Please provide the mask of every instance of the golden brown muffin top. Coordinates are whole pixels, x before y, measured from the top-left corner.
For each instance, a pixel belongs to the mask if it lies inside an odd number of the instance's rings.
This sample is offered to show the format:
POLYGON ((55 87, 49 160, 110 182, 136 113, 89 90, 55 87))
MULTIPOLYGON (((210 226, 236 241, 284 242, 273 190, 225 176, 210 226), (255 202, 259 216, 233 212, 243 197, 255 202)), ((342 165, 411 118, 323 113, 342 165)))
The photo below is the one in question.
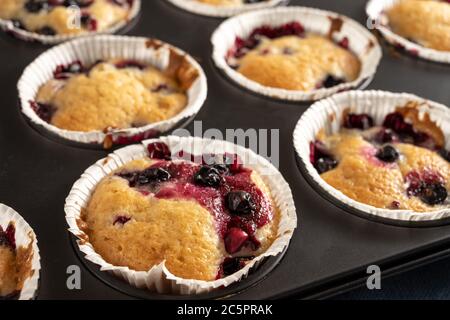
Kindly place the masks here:
MULTIPOLYGON (((175 275, 187 279, 211 281, 219 277, 222 264, 226 258, 231 257, 226 239, 231 232, 225 230, 222 236, 220 220, 206 203, 187 195, 193 192, 216 192, 209 187, 201 186, 193 182, 183 182, 180 186, 178 178, 143 186, 132 183, 134 173, 162 165, 158 160, 143 158, 129 163, 101 181, 92 196, 79 224, 88 236, 88 240, 99 254, 108 262, 116 266, 127 266, 133 270, 146 271, 164 261, 169 271, 175 275), (178 195, 172 196, 172 192, 178 195)), ((271 219, 259 227, 254 236, 260 247, 252 251, 245 247, 231 256, 257 255, 265 251, 275 239, 278 228, 279 214, 276 209, 271 219)), ((259 187, 264 197, 270 197, 270 191, 256 172, 252 172, 252 182, 259 187)), ((176 170, 166 164, 173 177, 197 172, 189 165, 183 165, 176 170)), ((212 200, 217 203, 220 199, 212 200)))
POLYGON ((397 3, 391 8, 386 13, 389 20, 389 24, 393 31, 401 36, 411 40, 423 46, 442 51, 450 51, 450 4, 444 1, 426 0, 402 0, 397 3))
POLYGON ((358 77, 361 67, 360 61, 353 53, 339 46, 332 41, 322 36, 309 34, 304 38, 293 36, 285 36, 271 40, 266 38, 255 48, 244 55, 238 62, 238 71, 248 78, 265 86, 293 90, 310 91, 322 86, 326 78, 330 75, 345 82, 353 81, 358 77))
POLYGON ((103 131, 113 127, 121 129, 140 126, 168 119, 182 111, 187 104, 187 96, 177 80, 166 73, 151 66, 139 65, 135 67, 131 61, 128 67, 128 61, 113 60, 106 62, 99 63, 87 72, 77 73, 65 79, 52 79, 41 87, 37 95, 37 102, 44 105, 50 105, 53 109, 49 122, 59 128, 74 131, 103 131))
POLYGON ((353 200, 379 208, 388 209, 402 209, 423 212, 441 210, 450 206, 447 191, 450 187, 450 154, 444 147, 445 138, 441 130, 430 119, 428 115, 418 118, 418 110, 413 104, 409 104, 386 116, 382 124, 376 127, 369 115, 344 112, 344 118, 343 128, 337 133, 329 135, 322 131, 317 135, 317 141, 312 144, 311 161, 326 182, 353 200))
POLYGON ((407 191, 408 186, 407 177, 411 172, 419 172, 424 175, 428 172, 437 172, 444 178, 445 186, 449 191, 450 185, 450 164, 435 152, 409 144, 393 144, 401 155, 400 159, 397 164, 388 165, 374 157, 378 149, 356 132, 342 132, 328 137, 324 141, 340 164, 334 169, 322 174, 321 177, 329 184, 354 200, 380 208, 393 209, 393 203, 398 202, 400 205, 394 209, 404 209, 422 212, 439 210, 449 206, 447 205, 431 206, 421 201, 419 197, 408 196, 407 191))

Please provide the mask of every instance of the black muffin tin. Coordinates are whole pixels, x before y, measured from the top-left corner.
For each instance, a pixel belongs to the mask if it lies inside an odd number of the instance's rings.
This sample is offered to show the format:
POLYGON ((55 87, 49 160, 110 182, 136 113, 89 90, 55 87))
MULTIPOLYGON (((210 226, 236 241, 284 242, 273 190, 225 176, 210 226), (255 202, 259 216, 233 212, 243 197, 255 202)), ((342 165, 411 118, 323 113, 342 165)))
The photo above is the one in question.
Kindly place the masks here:
MULTIPOLYGON (((326 297, 365 283, 367 265, 379 264, 385 277, 450 255, 450 226, 415 228, 393 226, 368 220, 350 213, 327 201, 307 183, 298 167, 292 141, 292 133, 296 123, 311 103, 291 103, 274 100, 248 92, 230 81, 216 69, 211 59, 210 35, 222 20, 199 16, 180 10, 163 0, 143 2, 142 14, 126 34, 159 38, 183 49, 197 58, 206 72, 209 87, 208 98, 195 120, 202 120, 203 129, 218 128, 224 132, 228 128, 243 128, 280 129, 280 170, 292 188, 300 223, 285 255, 270 259, 247 279, 235 285, 200 297, 212 298, 263 299, 289 297, 301 298, 326 297)), ((175 298, 171 296, 161 296, 135 289, 115 278, 99 271, 98 267, 86 261, 78 250, 68 232, 63 208, 65 199, 73 184, 87 167, 106 155, 108 151, 73 147, 43 136, 31 127, 20 113, 16 84, 24 68, 48 47, 15 39, 2 33, 0 39, 0 201, 16 209, 34 229, 37 234, 42 266, 38 299, 94 299, 175 298), (82 290, 68 290, 66 285, 68 265, 80 265, 82 272, 82 290)), ((383 42, 384 56, 374 80, 368 88, 413 93, 446 104, 450 104, 449 76, 450 66, 416 59, 395 51, 383 42)), ((289 5, 302 5, 339 12, 366 24, 365 0, 292 0, 289 5)), ((193 130, 192 122, 187 128, 193 130)))

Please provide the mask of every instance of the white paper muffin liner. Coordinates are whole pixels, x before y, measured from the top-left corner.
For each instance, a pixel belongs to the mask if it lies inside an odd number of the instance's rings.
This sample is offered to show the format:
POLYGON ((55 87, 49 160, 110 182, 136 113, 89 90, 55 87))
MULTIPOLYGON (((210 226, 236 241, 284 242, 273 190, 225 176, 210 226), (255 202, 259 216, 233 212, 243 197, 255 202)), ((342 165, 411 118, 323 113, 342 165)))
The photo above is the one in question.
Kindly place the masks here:
POLYGON ((55 36, 44 35, 14 27, 13 23, 10 20, 0 19, 0 28, 4 31, 13 33, 15 37, 27 41, 36 41, 44 44, 51 45, 60 43, 77 38, 96 35, 107 34, 111 34, 115 33, 124 28, 129 24, 136 18, 140 11, 141 7, 141 0, 134 0, 133 5, 129 13, 127 20, 121 21, 107 29, 102 31, 90 32, 82 34, 76 35, 53 35, 55 36))
POLYGON ((86 255, 86 259, 100 266, 100 270, 109 272, 138 288, 145 288, 154 292, 186 295, 206 293, 222 286, 226 287, 246 277, 250 270, 257 267, 266 257, 280 255, 287 247, 297 225, 297 215, 291 191, 287 183, 277 169, 268 161, 250 150, 225 141, 186 137, 167 136, 159 139, 146 140, 140 144, 126 147, 116 151, 87 169, 81 177, 74 185, 67 198, 65 206, 66 220, 69 226, 69 231, 78 238, 79 249, 86 255), (170 273, 165 266, 165 262, 155 266, 148 271, 135 271, 125 267, 115 266, 106 262, 94 249, 90 243, 86 242, 87 236, 79 227, 76 221, 80 219, 81 210, 86 207, 92 193, 100 181, 110 173, 132 160, 138 159, 147 155, 146 146, 155 141, 163 142, 168 145, 174 155, 181 150, 197 155, 208 153, 222 154, 227 152, 239 155, 243 161, 245 166, 249 167, 260 173, 264 181, 271 191, 273 200, 281 215, 277 238, 266 252, 257 257, 242 269, 235 273, 225 278, 213 281, 188 280, 180 278, 170 273))
POLYGON ((338 202, 375 218, 379 217, 393 221, 408 222, 417 222, 421 223, 439 220, 450 217, 450 208, 429 212, 417 212, 409 210, 392 210, 377 208, 351 199, 325 182, 321 177, 310 161, 310 142, 315 141, 316 136, 321 129, 325 129, 328 134, 337 133, 341 127, 343 110, 349 109, 353 113, 367 113, 374 118, 375 123, 381 123, 387 114, 394 112, 397 107, 404 106, 407 102, 414 101, 420 104, 420 114, 429 114, 431 119, 440 127, 446 138, 446 148, 450 148, 450 114, 447 107, 432 101, 407 93, 393 93, 382 91, 350 91, 337 94, 329 98, 316 102, 305 112, 297 124, 293 136, 295 148, 302 165, 306 170, 306 174, 325 192, 338 202))
POLYGON ((376 71, 382 55, 382 51, 376 38, 370 32, 357 22, 349 18, 333 12, 303 7, 286 7, 262 10, 243 14, 229 19, 222 23, 213 34, 211 40, 213 47, 213 59, 217 67, 235 82, 251 91, 274 98, 295 101, 307 101, 320 99, 338 92, 364 87, 370 83, 376 71), (254 29, 263 25, 278 26, 294 21, 299 22, 304 26, 306 31, 328 36, 336 21, 342 21, 342 27, 332 33, 334 40, 339 41, 347 37, 349 41, 349 49, 356 54, 361 62, 361 73, 355 81, 340 84, 331 88, 325 88, 309 91, 298 91, 267 87, 247 78, 229 66, 226 60, 226 55, 230 48, 234 46, 236 37, 247 38, 254 29))
POLYGON ((33 253, 31 264, 32 273, 25 281, 19 296, 19 300, 29 300, 35 298, 39 283, 40 269, 41 269, 40 260, 39 249, 38 249, 36 236, 33 230, 23 218, 13 209, 5 205, 0 203, 0 225, 5 231, 10 222, 13 222, 16 230, 15 235, 16 244, 17 248, 22 247, 28 248, 31 241, 33 241, 32 247, 33 253))
POLYGON ((444 63, 450 63, 450 52, 441 51, 425 47, 411 41, 393 32, 389 26, 389 20, 385 12, 400 1, 398 0, 371 0, 367 3, 366 10, 368 17, 372 20, 371 25, 378 30, 379 30, 383 37, 390 43, 395 46, 403 49, 407 52, 414 56, 433 61, 444 63))
POLYGON ((119 142, 125 140, 135 142, 154 137, 176 127, 198 113, 207 96, 207 84, 206 77, 200 65, 190 56, 181 50, 159 40, 137 37, 103 35, 78 39, 57 46, 46 51, 26 68, 18 83, 18 89, 22 112, 32 123, 61 138, 77 143, 94 145, 99 144, 107 145, 114 144, 127 144, 119 142), (169 66, 171 53, 175 51, 176 55, 184 56, 192 67, 194 67, 198 74, 197 78, 186 92, 188 99, 187 105, 180 113, 169 119, 136 128, 114 129, 107 132, 99 131, 81 132, 61 129, 46 122, 37 115, 30 105, 30 101, 34 101, 40 86, 53 78, 53 72, 58 65, 65 65, 79 59, 84 65, 88 66, 100 59, 123 58, 145 62, 162 70, 169 66), (161 47, 156 49, 147 45, 149 41, 161 47))
POLYGON ((187 11, 197 14, 213 17, 228 17, 236 15, 242 13, 250 11, 272 7, 279 5, 286 4, 289 0, 269 0, 265 2, 256 3, 250 4, 246 4, 235 6, 216 6, 203 3, 192 0, 166 0, 174 5, 187 11))

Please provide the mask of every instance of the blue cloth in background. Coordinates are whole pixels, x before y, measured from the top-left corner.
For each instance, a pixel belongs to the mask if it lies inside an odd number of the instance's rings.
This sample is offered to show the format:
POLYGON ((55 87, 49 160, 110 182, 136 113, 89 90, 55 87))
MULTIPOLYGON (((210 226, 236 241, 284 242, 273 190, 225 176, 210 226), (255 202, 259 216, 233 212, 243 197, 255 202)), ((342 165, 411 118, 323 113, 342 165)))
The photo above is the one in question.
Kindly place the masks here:
POLYGON ((335 297, 335 300, 356 300, 407 299, 429 299, 450 300, 450 258, 403 273, 399 275, 390 277, 385 279, 381 279, 381 290, 369 290, 365 288, 358 289, 335 297))

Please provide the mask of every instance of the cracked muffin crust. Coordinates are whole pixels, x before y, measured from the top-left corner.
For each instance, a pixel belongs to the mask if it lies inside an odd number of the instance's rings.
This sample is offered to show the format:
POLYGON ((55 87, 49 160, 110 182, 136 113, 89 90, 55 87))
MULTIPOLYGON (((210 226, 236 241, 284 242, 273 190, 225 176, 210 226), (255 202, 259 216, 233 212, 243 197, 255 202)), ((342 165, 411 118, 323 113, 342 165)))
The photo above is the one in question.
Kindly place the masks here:
POLYGON ((423 46, 442 51, 450 51, 450 4, 448 1, 426 0, 401 0, 385 12, 389 20, 389 25, 393 31, 399 35, 423 46))
POLYGON ((96 188, 78 223, 88 236, 87 240, 106 261, 116 266, 126 266, 133 270, 146 271, 164 261, 168 270, 176 276, 188 279, 211 281, 225 277, 239 270, 255 257, 267 250, 277 235, 279 217, 279 213, 273 202, 268 188, 257 173, 240 165, 238 157, 230 154, 223 155, 222 161, 207 165, 201 157, 199 165, 197 159, 185 154, 179 156, 183 159, 171 160, 167 145, 158 142, 148 145, 148 156, 128 163, 102 180, 96 188))
POLYGON ((26 248, 22 247, 16 248, 15 228, 14 223, 10 223, 4 231, 0 225, 0 299, 15 299, 19 297, 21 289, 25 280, 31 274, 32 247, 32 243, 26 248))
POLYGON ((349 41, 346 37, 339 44, 324 36, 306 32, 301 24, 297 22, 293 22, 277 27, 263 26, 254 30, 248 39, 237 38, 235 45, 229 52, 227 58, 228 64, 249 79, 268 87, 279 88, 290 90, 311 91, 316 89, 333 87, 339 84, 356 80, 360 74, 361 63, 355 54, 348 50, 349 41))
POLYGON ((93 131, 106 131, 110 129, 122 129, 142 126, 171 118, 183 110, 187 104, 187 96, 186 91, 189 87, 192 77, 186 77, 193 71, 182 62, 176 67, 161 71, 152 66, 130 60, 113 59, 106 61, 99 61, 87 69, 79 60, 70 64, 58 66, 54 72, 54 77, 39 88, 35 101, 31 102, 32 107, 39 117, 45 121, 61 129, 86 132, 93 131))
POLYGON ((341 130, 336 134, 328 135, 321 131, 317 136, 317 140, 311 143, 310 160, 321 176, 327 183, 354 200, 379 208, 396 210, 400 209, 421 212, 428 212, 450 207, 447 191, 450 187, 450 154, 444 147, 445 138, 439 127, 430 120, 429 116, 419 117, 417 107, 414 102, 402 107, 398 107, 395 112, 387 115, 382 124, 375 124, 373 118, 366 114, 345 113, 341 130))
POLYGON ((106 30, 123 21, 127 21, 130 16, 131 9, 133 5, 133 0, 2 0, 0 3, 0 18, 12 21, 15 27, 40 34, 45 35, 76 35, 91 32, 106 30), (80 16, 76 17, 72 6, 77 6, 80 10, 80 16))

